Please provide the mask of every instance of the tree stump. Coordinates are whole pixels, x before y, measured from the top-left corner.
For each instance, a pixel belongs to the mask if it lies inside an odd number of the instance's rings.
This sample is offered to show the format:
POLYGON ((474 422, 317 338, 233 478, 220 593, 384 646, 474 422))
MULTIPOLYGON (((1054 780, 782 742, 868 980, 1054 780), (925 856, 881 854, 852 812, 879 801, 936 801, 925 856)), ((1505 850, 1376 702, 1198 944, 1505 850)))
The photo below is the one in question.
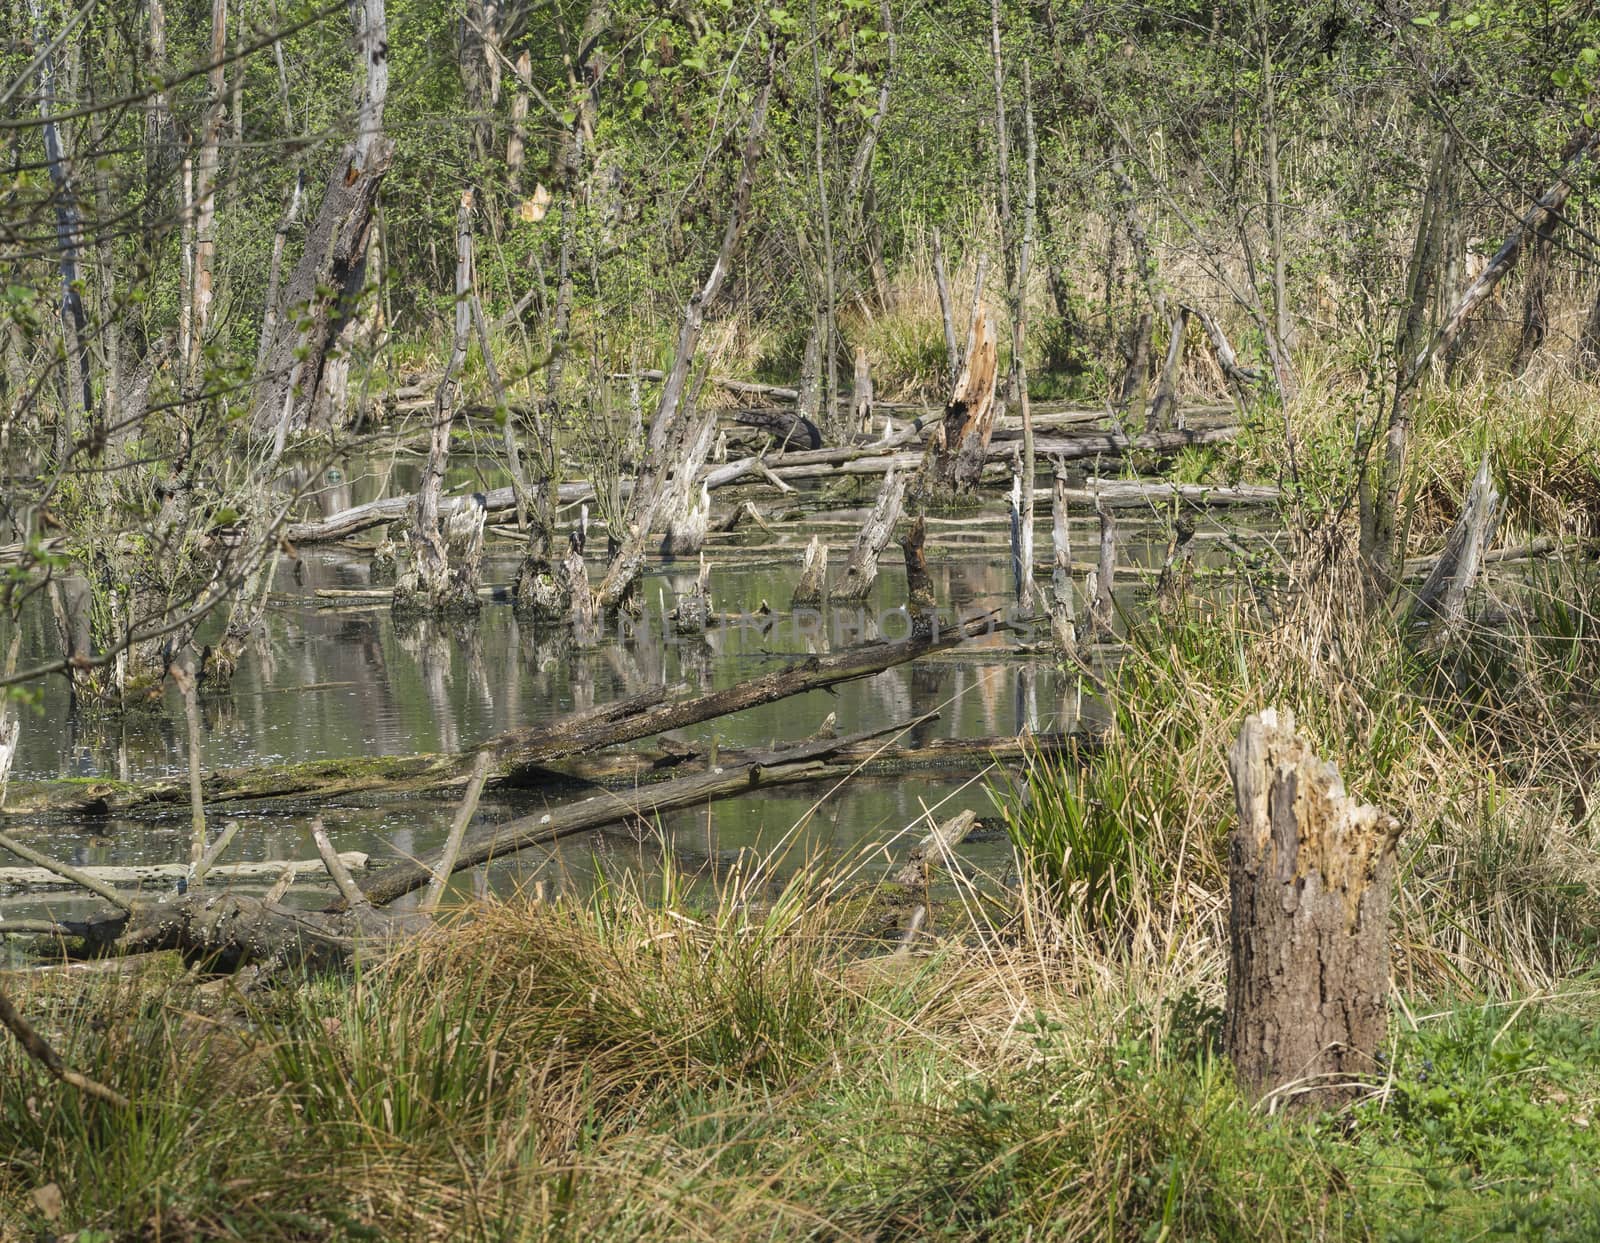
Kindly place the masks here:
POLYGON ((813 534, 805 551, 802 571, 791 598, 791 608, 818 606, 825 602, 828 594, 826 581, 829 549, 826 544, 821 543, 820 536, 813 534))
POLYGON ((1399 824, 1380 810, 1348 798, 1336 767, 1319 759, 1296 729, 1292 713, 1268 709, 1246 720, 1229 757, 1239 821, 1230 838, 1230 962, 1227 989, 1225 1044, 1244 1092, 1275 1107, 1336 1106, 1361 1095, 1363 1077, 1371 1075, 1385 1030, 1389 971, 1388 918, 1399 824))
POLYGON ((834 601, 857 602, 867 598, 877 577, 879 557, 889 543, 901 513, 905 492, 905 483, 897 473, 891 471, 884 480, 873 509, 864 523, 850 555, 845 572, 829 593, 834 601))
POLYGON ((907 609, 910 622, 910 637, 917 641, 929 641, 935 636, 938 625, 937 601, 925 556, 925 519, 919 514, 899 542, 904 554, 907 585, 907 609))

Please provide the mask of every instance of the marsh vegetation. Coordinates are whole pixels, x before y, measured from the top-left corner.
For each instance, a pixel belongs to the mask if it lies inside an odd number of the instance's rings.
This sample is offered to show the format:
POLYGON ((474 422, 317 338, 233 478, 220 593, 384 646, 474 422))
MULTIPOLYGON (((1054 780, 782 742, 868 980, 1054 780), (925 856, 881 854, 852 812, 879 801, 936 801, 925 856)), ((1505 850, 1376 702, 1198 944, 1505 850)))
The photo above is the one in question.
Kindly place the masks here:
POLYGON ((0 1238, 1590 1239, 1600 1234, 1600 803, 1600 295, 1594 253, 1599 32, 1582 7, 939 5, 362 0, 348 4, 36 1, 9 14, 0 56, 7 177, 0 217, 0 1073, 0 1238))

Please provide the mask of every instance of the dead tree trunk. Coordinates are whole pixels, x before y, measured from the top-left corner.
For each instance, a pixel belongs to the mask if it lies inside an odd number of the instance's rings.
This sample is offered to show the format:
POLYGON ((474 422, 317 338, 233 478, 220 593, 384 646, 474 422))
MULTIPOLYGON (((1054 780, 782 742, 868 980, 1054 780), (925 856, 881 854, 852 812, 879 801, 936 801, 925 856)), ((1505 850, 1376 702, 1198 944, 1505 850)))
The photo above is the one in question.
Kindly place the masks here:
POLYGON ((996 399, 998 357, 996 334, 990 317, 979 308, 975 310, 969 333, 965 359, 940 425, 930 442, 916 489, 919 495, 936 498, 969 493, 976 488, 999 412, 996 399))
POLYGON ((1230 962, 1227 989, 1225 1044, 1245 1092, 1271 1106, 1337 1106, 1360 1094, 1362 1077, 1372 1075, 1385 1029, 1389 974, 1388 917, 1399 823, 1373 806, 1361 805, 1347 795, 1336 767, 1319 759, 1295 728, 1294 716, 1269 709, 1246 720, 1229 758, 1239 821, 1230 838, 1230 962))
POLYGON ((825 602, 828 594, 827 587, 828 546, 822 543, 819 536, 813 534, 805 551, 801 574, 791 597, 791 608, 817 606, 825 602))
MULTIPOLYGON (((47 165, 56 202, 57 248, 61 290, 60 315, 64 358, 62 410, 56 425, 53 455, 59 466, 64 460, 75 437, 72 410, 79 408, 86 423, 95 422, 88 338, 89 332, 80 287, 78 256, 84 238, 69 159, 55 117, 54 52, 47 49, 39 68, 40 94, 39 104, 47 165)), ((35 0, 32 9, 38 43, 48 49, 49 41, 43 25, 42 6, 35 0)), ((103 435, 97 432, 95 442, 103 442, 103 435)))
POLYGON ((199 367, 202 348, 211 331, 216 240, 216 196, 226 92, 225 76, 227 0, 212 0, 210 62, 208 77, 208 100, 204 133, 196 167, 197 185, 195 204, 193 273, 191 355, 184 362, 184 373, 195 390, 200 387, 199 367))
POLYGON ((834 600, 854 602, 866 599, 877 577, 879 557, 888 544, 900 515, 905 491, 905 484, 899 473, 891 472, 885 479, 873 509, 859 533, 842 578, 832 589, 831 595, 834 600))
POLYGON ((854 358, 852 408, 855 429, 860 435, 871 435, 875 393, 865 346, 857 345, 854 358))
POLYGON ((1375 474, 1365 459, 1372 446, 1370 437, 1358 448, 1362 470, 1360 504, 1360 550, 1369 574, 1369 589, 1379 596, 1387 595, 1397 583, 1401 551, 1398 546, 1398 517, 1415 395, 1438 339, 1425 344, 1426 318, 1442 242, 1443 226, 1439 205, 1452 157, 1453 143, 1448 135, 1438 145, 1421 209, 1409 267, 1406 305, 1397 332, 1394 355, 1396 370, 1383 448, 1375 474))
POLYGON ((1536 241, 1528 266, 1524 291, 1523 319, 1518 344, 1509 368, 1512 376, 1522 376, 1544 342, 1548 329, 1548 294, 1554 233, 1560 221, 1553 215, 1547 215, 1536 227, 1536 241))
POLYGON ((925 641, 934 637, 938 626, 937 601, 925 556, 925 519, 919 515, 899 542, 904 554, 907 583, 907 609, 910 620, 910 637, 915 641, 925 641))
POLYGON ((1470 487, 1461 513, 1446 539, 1445 547, 1411 604, 1410 617, 1414 620, 1436 621, 1446 630, 1456 627, 1464 619, 1467 594, 1478 573, 1497 524, 1500 508, 1500 497, 1491 479, 1488 458, 1484 457, 1470 487))
POLYGON ((304 250, 287 283, 283 298, 288 312, 274 330, 254 397, 252 425, 257 433, 274 432, 280 441, 285 432, 315 425, 330 425, 334 415, 324 390, 326 356, 360 297, 365 280, 365 261, 377 194, 392 159, 393 145, 382 129, 388 82, 388 47, 384 0, 363 0, 359 50, 366 83, 357 119, 358 133, 331 171, 319 213, 308 234, 304 250))
POLYGON ((1118 411, 1124 418, 1136 423, 1145 419, 1150 363, 1149 359, 1153 324, 1153 315, 1145 311, 1140 317, 1134 331, 1128 364, 1120 383, 1115 405, 1118 411))
POLYGON ((954 322, 952 304, 943 257, 939 230, 935 228, 932 235, 932 250, 935 282, 940 308, 947 358, 948 382, 953 384, 960 370, 960 355, 954 322))
POLYGON ((1078 641, 1090 643, 1112 637, 1114 614, 1114 591, 1117 562, 1117 530, 1115 520, 1110 509, 1097 502, 1100 529, 1098 567, 1091 574, 1088 589, 1090 609, 1078 641))
POLYGON ((1071 570, 1071 552, 1066 495, 1068 482, 1064 463, 1058 461, 1054 473, 1052 504, 1052 530, 1053 560, 1050 613, 1052 634, 1058 646, 1071 657, 1077 650, 1071 570))
POLYGON ((804 345, 796 402, 795 414, 802 420, 820 428, 825 425, 822 369, 823 343, 827 327, 825 318, 820 314, 815 316, 804 345))
POLYGON ((417 495, 412 520, 411 560, 397 578, 392 609, 398 614, 476 613, 480 606, 477 593, 487 506, 477 503, 453 510, 443 525, 440 518, 440 497, 449 454, 459 373, 466 359, 470 339, 473 249, 471 220, 473 191, 463 192, 458 212, 454 339, 450 358, 436 393, 428 459, 417 495))
POLYGON ((704 377, 703 370, 696 380, 686 405, 685 417, 688 421, 683 449, 678 454, 672 478, 665 486, 656 510, 665 517, 667 528, 661 547, 663 557, 691 556, 701 552, 709 526, 710 506, 709 492, 704 482, 696 483, 697 476, 709 457, 716 433, 717 417, 715 409, 698 410, 698 400, 704 377))
POLYGON ((1572 366, 1575 373, 1582 378, 1591 379, 1600 371, 1600 291, 1597 291, 1573 351, 1572 366))
POLYGON ((1178 382, 1183 360, 1190 311, 1181 305, 1171 321, 1168 349, 1155 396, 1148 411, 1145 428, 1149 432, 1171 430, 1176 424, 1178 382))
POLYGON ((1211 314, 1196 307, 1185 307, 1197 317, 1211 342, 1217 362, 1229 386, 1241 415, 1248 415, 1248 394, 1250 386, 1263 378, 1258 370, 1243 367, 1239 362, 1237 355, 1221 326, 1211 314))
POLYGON ((740 176, 716 260, 703 287, 688 301, 671 369, 665 377, 658 406, 647 437, 645 458, 625 515, 620 546, 597 593, 598 605, 607 612, 616 609, 628 596, 643 569, 643 549, 650 535, 658 492, 653 483, 667 473, 666 451, 679 421, 680 403, 707 312, 720 292, 729 271, 748 211, 764 133, 775 67, 774 52, 769 52, 764 82, 754 104, 743 146, 740 176))

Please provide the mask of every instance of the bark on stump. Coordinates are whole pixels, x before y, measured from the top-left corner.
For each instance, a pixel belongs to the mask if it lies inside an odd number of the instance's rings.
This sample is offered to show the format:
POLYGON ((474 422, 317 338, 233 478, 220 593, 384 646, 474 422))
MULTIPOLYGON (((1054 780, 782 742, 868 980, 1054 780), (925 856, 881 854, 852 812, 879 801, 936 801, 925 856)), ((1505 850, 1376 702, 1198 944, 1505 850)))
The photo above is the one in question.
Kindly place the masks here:
POLYGON ((1336 767, 1319 759, 1296 729, 1292 713, 1267 710, 1246 720, 1229 758, 1239 820, 1230 838, 1230 957, 1224 1040, 1242 1088, 1254 1100, 1267 1100, 1272 1107, 1338 1106, 1362 1094, 1384 1036, 1389 978, 1388 914, 1399 825, 1390 815, 1348 797, 1336 767))

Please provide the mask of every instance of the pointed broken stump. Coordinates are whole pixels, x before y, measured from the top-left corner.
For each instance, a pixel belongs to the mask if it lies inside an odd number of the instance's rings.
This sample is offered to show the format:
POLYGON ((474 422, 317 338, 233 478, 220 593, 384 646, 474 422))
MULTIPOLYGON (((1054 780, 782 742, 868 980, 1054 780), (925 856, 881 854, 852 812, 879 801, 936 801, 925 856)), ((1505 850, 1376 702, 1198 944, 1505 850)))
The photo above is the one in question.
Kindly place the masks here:
POLYGON ((681 634, 703 634, 711 624, 713 612, 709 586, 709 570, 702 552, 696 578, 689 592, 679 597, 673 618, 675 631, 681 634))
POLYGON ((917 487, 918 494, 932 497, 971 492, 979 482, 1000 410, 995 396, 998 374, 998 346, 993 322, 980 308, 976 308, 969 332, 965 360, 936 434, 930 442, 917 487))
POLYGON ((930 640, 936 633, 938 624, 937 601, 925 556, 925 519, 919 515, 899 542, 904 554, 907 585, 907 609, 910 620, 911 638, 915 640, 930 640))
POLYGON ((1388 919, 1399 825, 1391 816, 1348 797, 1336 767, 1317 757, 1289 714, 1268 709, 1246 720, 1229 757, 1239 820, 1230 838, 1230 959, 1227 989, 1225 1043, 1244 1093, 1270 1107, 1336 1107, 1361 1095, 1374 1070, 1385 1031, 1389 975, 1388 919))
POLYGON ((1409 608, 1409 619, 1414 623, 1432 623, 1445 633, 1461 624, 1465 617, 1467 596, 1477 576, 1497 525, 1501 507, 1501 498, 1491 479, 1488 459, 1485 455, 1469 489, 1461 513, 1449 533, 1443 550, 1409 608))
POLYGON ((831 591, 832 598, 839 601, 856 602, 866 600, 877 577, 879 558, 889 542, 900 515, 905 493, 904 480, 892 471, 886 478, 874 506, 857 537, 844 574, 831 591))
POLYGON ((827 545, 822 543, 818 535, 813 534, 807 546, 800 576, 791 598, 791 607, 817 607, 826 601, 828 592, 826 582, 829 549, 827 545))

